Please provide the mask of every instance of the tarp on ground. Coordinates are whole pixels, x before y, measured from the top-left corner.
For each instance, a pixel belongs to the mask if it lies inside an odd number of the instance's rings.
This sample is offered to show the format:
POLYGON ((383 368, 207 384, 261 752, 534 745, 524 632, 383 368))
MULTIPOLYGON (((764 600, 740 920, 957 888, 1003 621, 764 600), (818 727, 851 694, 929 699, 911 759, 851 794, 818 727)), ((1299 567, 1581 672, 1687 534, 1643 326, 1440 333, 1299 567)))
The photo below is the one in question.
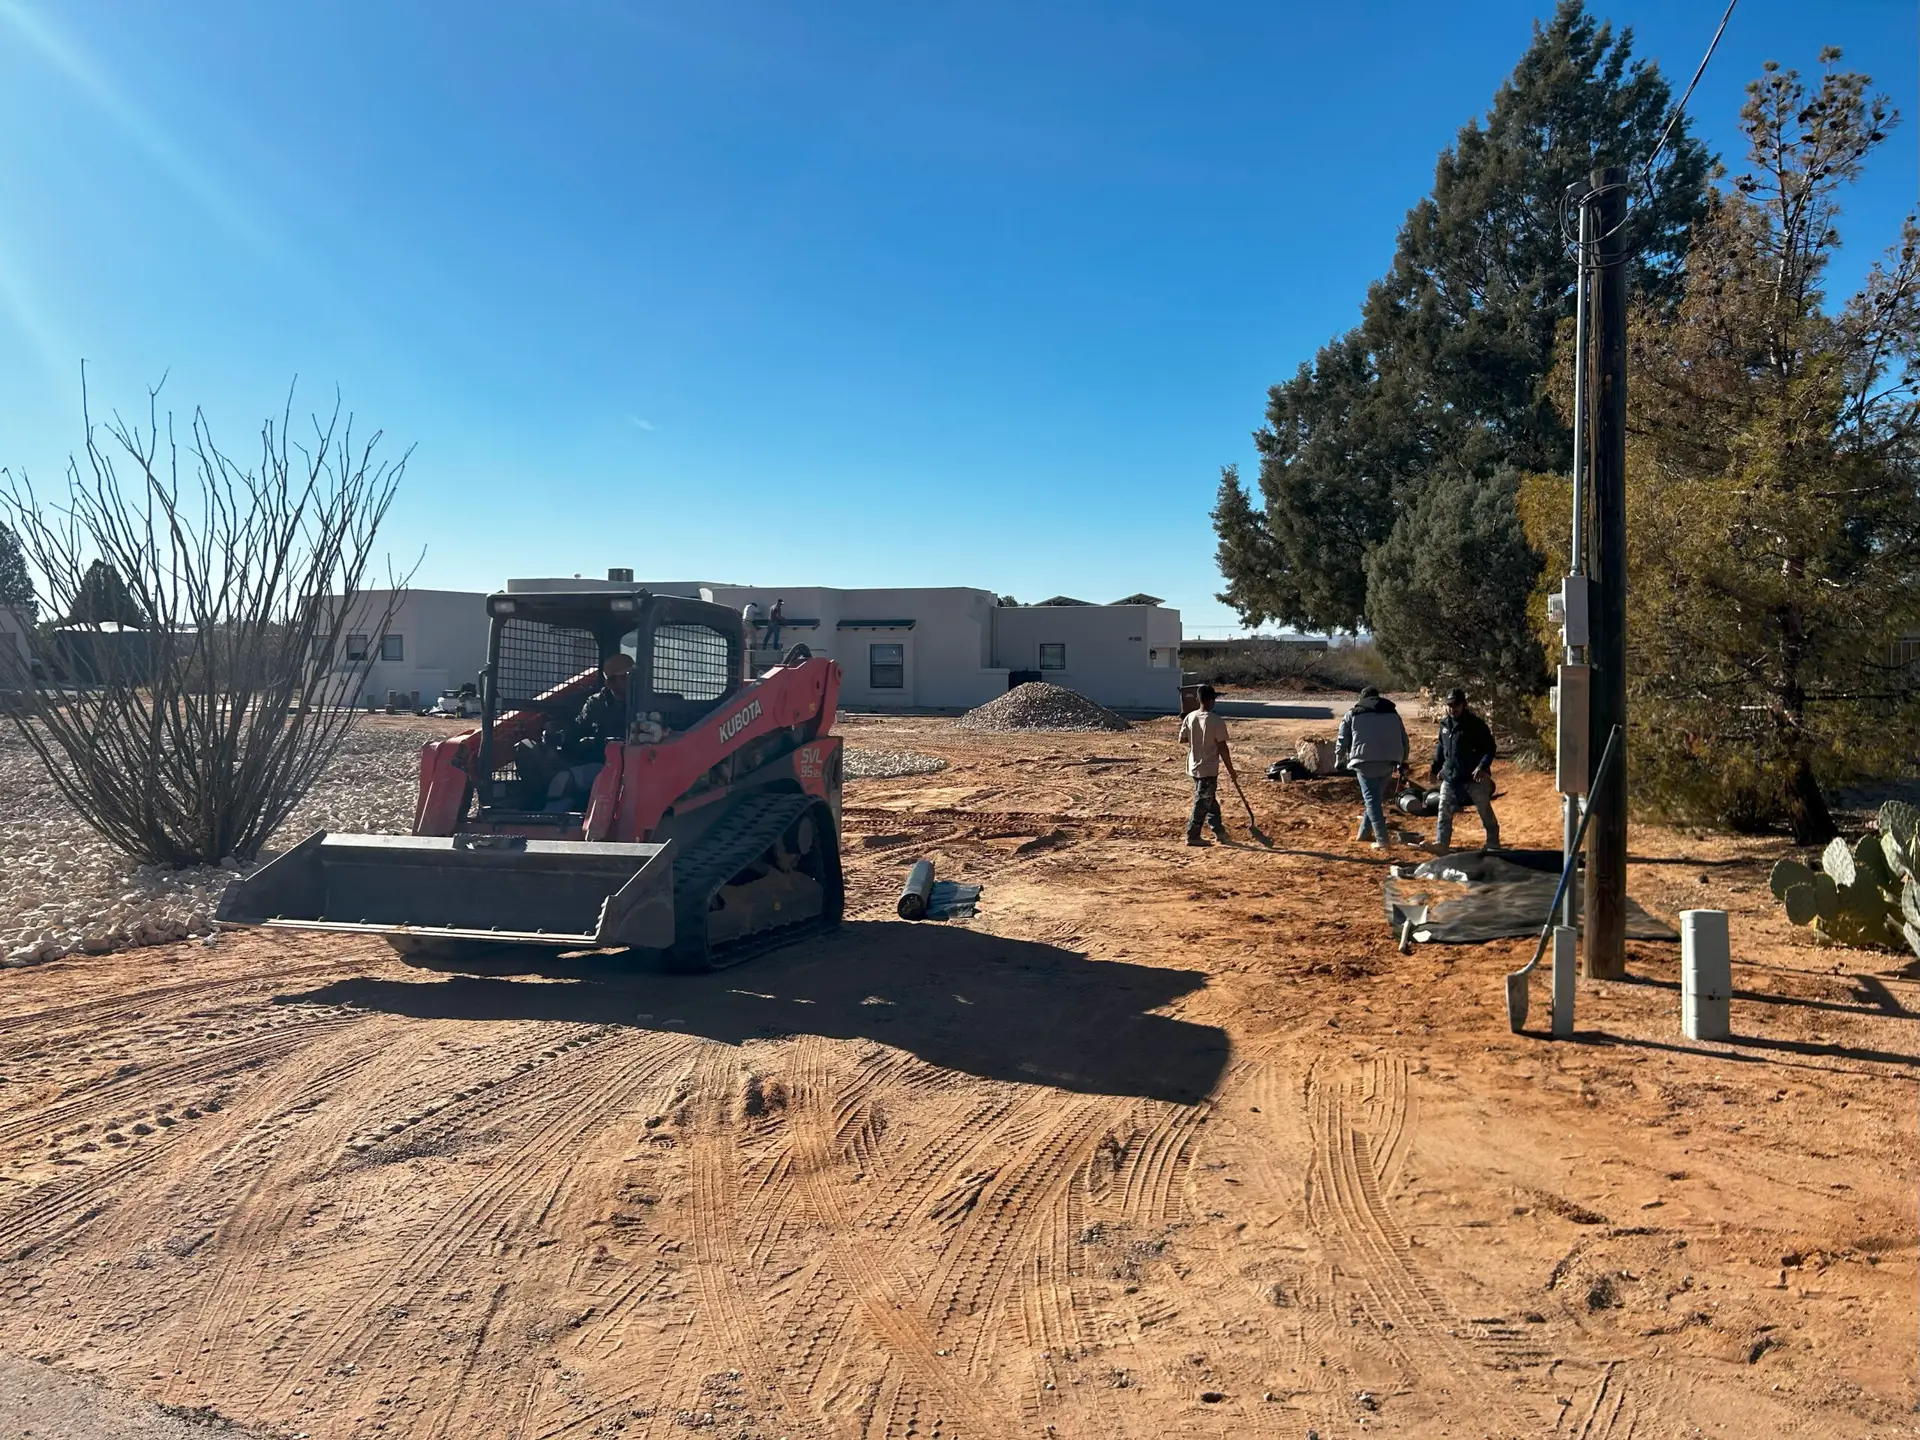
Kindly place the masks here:
MULTIPOLYGON (((1396 937, 1407 934, 1418 943, 1472 944, 1503 938, 1538 935, 1559 884, 1561 855, 1550 851, 1515 851, 1496 854, 1458 854, 1422 861, 1405 876, 1395 875, 1384 883, 1386 917, 1396 937)), ((1677 942, 1677 931, 1627 898, 1626 936, 1631 940, 1677 942)), ((1578 902, 1584 877, 1577 873, 1571 884, 1578 902)))

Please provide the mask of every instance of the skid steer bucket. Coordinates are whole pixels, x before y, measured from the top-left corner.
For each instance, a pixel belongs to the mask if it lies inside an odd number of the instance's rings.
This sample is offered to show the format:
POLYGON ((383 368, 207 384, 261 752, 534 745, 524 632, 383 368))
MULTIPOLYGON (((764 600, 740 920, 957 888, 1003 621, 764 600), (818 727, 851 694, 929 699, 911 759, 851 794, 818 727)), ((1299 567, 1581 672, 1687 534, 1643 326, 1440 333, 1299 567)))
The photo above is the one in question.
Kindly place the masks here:
POLYGON ((227 891, 216 916, 222 923, 378 935, 403 952, 428 951, 462 943, 552 946, 556 948, 669 947, 674 940, 673 845, 533 840, 515 836, 467 835, 439 837, 318 832, 227 891))

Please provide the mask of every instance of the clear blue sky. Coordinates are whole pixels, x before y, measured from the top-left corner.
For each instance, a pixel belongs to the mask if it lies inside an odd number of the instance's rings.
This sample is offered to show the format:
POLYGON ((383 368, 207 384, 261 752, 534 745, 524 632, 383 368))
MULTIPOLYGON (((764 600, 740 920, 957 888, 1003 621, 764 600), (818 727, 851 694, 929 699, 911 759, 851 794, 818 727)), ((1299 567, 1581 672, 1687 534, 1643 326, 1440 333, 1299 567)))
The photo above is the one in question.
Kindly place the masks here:
MULTIPOLYGON (((1226 625, 1207 516, 1221 463, 1250 464, 1265 391, 1348 323, 1457 127, 1485 109, 1551 0, 1340 4, 839 4, 225 0, 134 7, 119 0, 0 0, 0 461, 49 481, 79 439, 78 362, 88 360, 96 406, 134 407, 163 372, 175 408, 203 405, 238 452, 297 372, 307 402, 345 401, 417 453, 388 533, 395 552, 427 551, 417 584, 486 589, 514 574, 604 571, 784 584, 962 584, 1105 601, 1142 588, 1180 605, 1189 628, 1226 625)), ((1896 100, 1903 123, 1849 206, 1844 284, 1890 241, 1920 184, 1914 0, 1743 0, 1690 110, 1708 143, 1730 153, 1741 88, 1769 56, 1812 72, 1820 45, 1837 43, 1896 100)), ((1719 17, 1722 0, 1627 0, 1599 6, 1683 87, 1719 17)))

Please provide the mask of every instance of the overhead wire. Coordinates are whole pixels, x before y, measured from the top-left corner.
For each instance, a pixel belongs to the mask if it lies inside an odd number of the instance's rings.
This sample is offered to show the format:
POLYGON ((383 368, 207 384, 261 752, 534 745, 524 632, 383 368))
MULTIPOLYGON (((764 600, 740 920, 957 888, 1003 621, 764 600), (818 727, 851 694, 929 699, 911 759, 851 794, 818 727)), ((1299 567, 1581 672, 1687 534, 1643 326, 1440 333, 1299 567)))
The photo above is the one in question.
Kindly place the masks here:
MULTIPOLYGON (((1648 206, 1654 201, 1653 170, 1683 115, 1693 93, 1708 67, 1739 0, 1730 0, 1695 72, 1663 129, 1656 145, 1641 170, 1639 184, 1645 189, 1648 206)), ((1559 226, 1563 242, 1573 248, 1579 243, 1569 224, 1569 204, 1597 197, 1624 185, 1602 186, 1584 190, 1578 181, 1564 192, 1559 212, 1559 226)), ((1630 203, 1614 227, 1590 238, 1589 246, 1598 247, 1626 228, 1639 208, 1630 203)), ((1608 263, 1625 263, 1637 256, 1647 243, 1643 242, 1608 263)))

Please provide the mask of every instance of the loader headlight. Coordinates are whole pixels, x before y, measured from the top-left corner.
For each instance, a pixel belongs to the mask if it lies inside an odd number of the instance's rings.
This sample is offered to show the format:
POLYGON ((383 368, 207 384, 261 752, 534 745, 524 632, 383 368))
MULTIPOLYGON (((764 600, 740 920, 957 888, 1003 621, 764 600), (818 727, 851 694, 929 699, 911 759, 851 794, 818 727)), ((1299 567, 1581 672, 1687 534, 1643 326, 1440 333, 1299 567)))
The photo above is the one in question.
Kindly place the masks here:
POLYGON ((637 608, 636 602, 630 598, 620 598, 610 602, 609 610, 622 613, 633 613, 637 608))
POLYGON ((489 613, 494 616, 511 615, 516 612, 516 602, 509 598, 496 598, 489 601, 489 613))

